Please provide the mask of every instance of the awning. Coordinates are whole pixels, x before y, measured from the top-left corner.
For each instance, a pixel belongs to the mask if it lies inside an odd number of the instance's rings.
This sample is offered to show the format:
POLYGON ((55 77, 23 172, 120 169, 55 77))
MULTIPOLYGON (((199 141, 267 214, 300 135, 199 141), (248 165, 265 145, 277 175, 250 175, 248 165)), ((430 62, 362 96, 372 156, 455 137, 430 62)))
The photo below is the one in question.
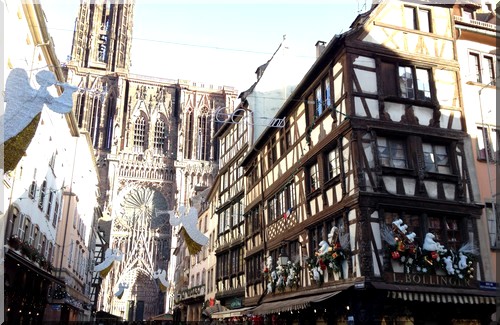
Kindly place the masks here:
POLYGON ((337 291, 328 293, 311 296, 301 297, 292 299, 282 300, 271 302, 264 303, 254 308, 250 313, 254 315, 263 315, 267 314, 297 310, 308 308, 311 304, 323 301, 332 297, 338 294, 343 291, 337 291))
POLYGON ((496 304, 496 290, 483 290, 475 288, 458 288, 446 287, 418 286, 414 286, 381 282, 372 282, 373 287, 377 289, 387 290, 387 296, 388 298, 419 302, 434 303, 472 304, 496 304))
POLYGON ((250 311, 255 307, 244 307, 244 308, 228 310, 219 312, 213 313, 211 317, 215 319, 229 318, 232 317, 239 317, 250 313, 250 311))
POLYGON ((227 308, 226 307, 219 304, 214 304, 216 305, 210 306, 206 308, 202 311, 202 314, 206 316, 212 316, 212 314, 218 312, 227 310, 227 308))
POLYGON ((465 304, 496 304, 495 297, 489 296, 458 295, 446 294, 430 293, 412 292, 392 291, 388 291, 388 298, 401 299, 407 301, 412 301, 434 303, 442 303, 465 304))

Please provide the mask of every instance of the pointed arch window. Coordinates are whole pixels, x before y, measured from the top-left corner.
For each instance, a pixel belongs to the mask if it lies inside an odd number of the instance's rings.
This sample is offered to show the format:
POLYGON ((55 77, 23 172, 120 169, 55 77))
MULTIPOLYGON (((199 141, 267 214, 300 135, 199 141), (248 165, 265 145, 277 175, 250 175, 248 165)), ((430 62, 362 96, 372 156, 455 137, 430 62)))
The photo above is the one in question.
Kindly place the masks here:
POLYGON ((193 144, 194 126, 194 116, 192 108, 191 108, 187 110, 186 119, 186 130, 185 143, 184 158, 187 159, 192 159, 193 144))
POLYGON ((109 150, 111 148, 113 135, 113 129, 115 110, 116 105, 116 101, 114 96, 110 96, 108 100, 107 107, 106 117, 105 132, 105 149, 109 150))
POLYGON ((143 116, 139 116, 135 122, 134 133, 134 151, 139 152, 140 152, 144 151, 145 147, 145 143, 146 125, 145 120, 143 116))
POLYGON ((161 119, 157 119, 155 126, 154 139, 154 144, 155 152, 159 154, 162 154, 166 148, 165 144, 166 144, 167 133, 166 132, 165 122, 161 119))
POLYGON ((100 95, 96 95, 93 100, 92 107, 92 115, 90 116, 89 131, 91 138, 92 139, 94 148, 97 148, 99 140, 99 128, 101 112, 101 102, 100 95))
POLYGON ((75 116, 77 120, 78 126, 80 129, 83 125, 85 109, 85 100, 86 98, 85 93, 79 93, 77 96, 76 106, 75 104, 76 109, 75 116))
POLYGON ((201 113, 198 119, 199 128, 198 131, 197 155, 197 159, 202 160, 210 160, 211 130, 212 132, 212 120, 207 108, 204 108, 201 113))

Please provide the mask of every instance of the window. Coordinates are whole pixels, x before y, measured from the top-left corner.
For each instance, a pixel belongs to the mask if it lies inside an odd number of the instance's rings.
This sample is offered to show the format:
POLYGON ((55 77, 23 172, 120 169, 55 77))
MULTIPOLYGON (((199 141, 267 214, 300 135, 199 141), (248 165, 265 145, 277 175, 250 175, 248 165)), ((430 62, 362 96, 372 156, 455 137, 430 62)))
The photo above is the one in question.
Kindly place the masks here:
POLYGON ((167 135, 166 134, 165 124, 163 120, 159 119, 160 120, 157 120, 155 125, 154 142, 154 146, 156 153, 161 154, 162 154, 165 148, 165 140, 167 135))
POLYGON ((418 30, 425 32, 431 32, 431 25, 430 23, 431 19, 431 15, 430 10, 416 7, 404 6, 404 13, 405 27, 409 29, 418 30))
POLYGON ((496 85, 496 78, 494 60, 492 56, 483 55, 479 53, 471 52, 469 55, 469 71, 470 77, 473 81, 478 83, 496 85))
POLYGON ((39 200, 38 207, 40 210, 44 210, 43 209, 45 198, 47 188, 47 184, 46 180, 44 180, 41 186, 40 191, 40 195, 39 200))
POLYGON ((243 261, 244 263, 243 256, 243 251, 242 247, 238 247, 230 251, 230 259, 231 257, 230 266, 230 274, 232 275, 236 275, 241 272, 243 271, 243 261))
POLYGON ((249 211, 246 220, 246 225, 245 229, 247 230, 247 234, 245 235, 252 235, 260 231, 260 223, 259 208, 258 206, 249 211))
POLYGON ((263 260, 264 260, 262 251, 260 252, 248 258, 247 257, 246 266, 246 280, 248 284, 253 284, 261 281, 262 279, 262 271, 264 266, 263 265, 263 260))
POLYGON ((427 233, 431 233, 435 236, 434 241, 438 242, 446 248, 451 249, 457 252, 460 247, 466 242, 464 235, 465 224, 462 218, 447 216, 428 215, 424 213, 420 214, 413 214, 393 212, 385 212, 384 214, 385 222, 388 227, 392 227, 392 222, 397 219, 401 219, 408 226, 407 231, 409 233, 414 232, 416 235, 414 239, 415 244, 421 246, 424 242, 427 233))
POLYGON ((300 258, 300 244, 298 240, 294 240, 296 241, 292 241, 287 244, 286 252, 289 259, 292 263, 296 263, 299 262, 300 258))
POLYGON ((198 118, 199 130, 198 128, 197 155, 197 159, 202 160, 210 160, 211 145, 212 127, 212 118, 207 108, 206 107, 202 109, 201 114, 198 118))
POLYGON ((52 224, 55 228, 56 227, 58 218, 59 218, 59 205, 60 207, 59 201, 57 198, 54 205, 54 209, 52 218, 52 224))
POLYGON ((498 216, 498 209, 499 207, 496 203, 493 207, 493 203, 486 203, 485 211, 487 218, 490 243, 492 248, 500 248, 500 234, 499 230, 500 224, 498 216))
POLYGON ((331 107, 331 88, 330 77, 328 76, 322 80, 315 90, 313 95, 314 99, 314 118, 321 116, 323 112, 331 107))
POLYGON ((335 148, 335 149, 329 152, 328 155, 328 180, 332 179, 340 174, 340 160, 339 153, 337 148, 335 148))
POLYGON ((134 150, 137 152, 143 152, 145 148, 145 143, 146 125, 145 120, 143 116, 139 116, 135 122, 134 133, 134 150))
POLYGON ((399 65, 395 63, 387 62, 381 62, 380 67, 381 88, 385 96, 391 96, 413 100, 427 101, 427 102, 432 100, 432 95, 431 84, 432 80, 431 75, 431 70, 419 67, 408 65, 399 65))
POLYGON ((268 161, 268 168, 271 168, 273 165, 277 160, 277 156, 276 139, 273 137, 268 145, 267 157, 268 161))
POLYGON ((477 159, 479 160, 493 162, 497 161, 498 155, 499 140, 497 136, 497 129, 491 127, 485 126, 477 126, 477 159))
POLYGON ((403 98, 414 99, 429 101, 431 100, 430 82, 429 75, 429 71, 424 69, 409 67, 411 66, 399 66, 399 81, 401 97, 403 98))
POLYGON ((287 217, 287 213, 295 207, 295 188, 294 184, 286 184, 285 188, 275 194, 272 198, 268 200, 268 221, 271 222, 276 219, 280 217, 287 217))
POLYGON ((31 225, 31 222, 28 216, 24 215, 23 216, 22 225, 23 226, 19 227, 19 239, 20 237, 22 241, 28 241, 29 237, 29 233, 31 225))
MULTIPOLYGON (((195 123, 193 110, 194 109, 190 108, 187 110, 186 117, 186 122, 185 127, 186 133, 184 141, 185 141, 184 146, 184 158, 187 159, 192 159, 193 149, 193 145, 194 127, 195 129, 194 121, 195 123)), ((222 148, 221 152, 224 153, 224 149, 222 148)), ((182 137, 179 138, 182 139, 182 137)), ((183 140, 178 140, 181 141, 183 140)))
POLYGON ((316 163, 309 168, 309 184, 310 192, 312 192, 320 188, 319 180, 319 172, 318 163, 316 163))
POLYGON ((34 199, 36 195, 37 185, 35 181, 32 181, 32 182, 29 188, 28 194, 29 198, 34 199))
MULTIPOLYGON (((334 225, 339 229, 344 229, 343 220, 343 216, 337 216, 332 218, 331 218, 320 223, 309 229, 310 247, 310 251, 315 252, 319 247, 319 243, 324 240, 328 240, 327 235, 331 230, 334 225)), ((298 246, 296 249, 298 250, 298 246)))
POLYGON ((407 168, 408 166, 405 143, 401 140, 390 139, 383 137, 378 137, 377 140, 378 156, 379 154, 379 161, 382 166, 400 168, 407 168))
POLYGON ((51 190, 49 190, 49 195, 47 207, 45 215, 48 220, 50 220, 50 215, 53 199, 54 201, 54 192, 51 190))
POLYGON ((315 91, 315 117, 316 117, 320 116, 323 112, 324 108, 324 103, 322 95, 322 87, 321 85, 317 87, 315 91))
POLYGON ((456 218, 446 217, 429 217, 428 219, 429 227, 428 232, 434 233, 435 237, 434 240, 444 246, 450 249, 454 249, 456 252, 460 248, 463 241, 461 230, 461 220, 456 218))
POLYGON ((439 173, 450 174, 451 172, 450 162, 449 161, 447 147, 443 145, 439 145, 427 143, 423 143, 422 146, 424 158, 425 170, 429 172, 435 172, 439 173))

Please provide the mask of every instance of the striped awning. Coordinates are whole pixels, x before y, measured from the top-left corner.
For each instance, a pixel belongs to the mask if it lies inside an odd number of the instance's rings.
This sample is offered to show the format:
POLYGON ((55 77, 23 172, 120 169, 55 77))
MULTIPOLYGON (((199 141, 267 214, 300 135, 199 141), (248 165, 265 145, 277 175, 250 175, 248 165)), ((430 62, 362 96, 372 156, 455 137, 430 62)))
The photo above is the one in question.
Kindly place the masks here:
POLYGON ((254 315, 261 315, 298 310, 308 308, 313 303, 319 302, 323 301, 340 293, 342 291, 337 291, 328 293, 299 298, 282 300, 264 303, 254 308, 254 309, 249 312, 254 315))
POLYGON ((487 304, 496 304, 495 297, 491 296, 460 295, 454 294, 447 294, 429 293, 417 292, 395 291, 388 291, 387 296, 394 299, 401 299, 407 301, 425 302, 432 303, 441 303, 464 304, 476 304, 480 305, 487 304))
POLYGON ((224 318, 237 317, 243 316, 250 313, 249 312, 249 311, 254 308, 252 307, 244 307, 244 308, 228 310, 224 311, 217 312, 212 314, 211 317, 215 319, 220 319, 224 318))

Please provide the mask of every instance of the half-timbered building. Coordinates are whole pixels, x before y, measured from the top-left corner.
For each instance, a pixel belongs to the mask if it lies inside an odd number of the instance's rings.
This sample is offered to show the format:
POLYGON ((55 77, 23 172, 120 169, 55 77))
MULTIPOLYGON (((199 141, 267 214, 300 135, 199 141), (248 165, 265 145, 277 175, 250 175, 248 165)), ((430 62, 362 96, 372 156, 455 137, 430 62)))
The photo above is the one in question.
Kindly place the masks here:
POLYGON ((286 120, 283 128, 267 128, 256 140, 241 163, 245 170, 246 269, 245 306, 255 306, 250 312, 253 318, 304 324, 367 323, 447 323, 458 324, 487 323, 495 309, 494 291, 482 290, 481 283, 491 278, 490 269, 479 254, 479 243, 486 232, 480 219, 483 206, 480 202, 470 139, 466 127, 451 5, 430 5, 422 1, 402 2, 382 1, 356 18, 348 32, 335 36, 325 47, 323 41, 317 44, 320 56, 275 116, 286 120))

